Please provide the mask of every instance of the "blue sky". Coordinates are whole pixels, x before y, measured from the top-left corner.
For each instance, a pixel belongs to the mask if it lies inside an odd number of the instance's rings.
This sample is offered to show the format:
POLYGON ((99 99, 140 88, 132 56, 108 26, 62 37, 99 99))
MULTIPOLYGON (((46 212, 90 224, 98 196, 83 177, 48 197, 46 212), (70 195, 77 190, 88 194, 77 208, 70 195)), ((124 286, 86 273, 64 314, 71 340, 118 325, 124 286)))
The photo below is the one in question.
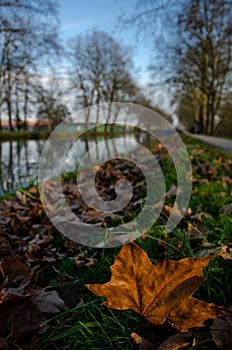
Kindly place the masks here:
POLYGON ((138 41, 136 40, 134 28, 127 30, 120 30, 116 28, 119 23, 118 17, 123 12, 128 15, 132 13, 137 0, 60 0, 60 4, 61 34, 64 40, 85 32, 91 29, 100 29, 106 31, 122 43, 135 46, 133 58, 135 66, 139 71, 139 79, 144 82, 148 79, 148 74, 146 71, 147 65, 149 64, 150 54, 149 48, 143 43, 142 39, 138 41))
MULTIPOLYGON (((92 29, 98 29, 106 31, 121 43, 127 45, 134 45, 133 59, 135 66, 136 76, 137 80, 143 88, 145 93, 147 90, 147 83, 151 81, 150 75, 147 71, 147 66, 152 62, 151 59, 152 49, 148 45, 144 43, 144 37, 136 38, 136 31, 134 27, 128 30, 121 30, 117 29, 120 14, 124 13, 128 17, 133 13, 136 3, 137 5, 138 0, 59 0, 60 6, 61 34, 64 40, 68 39, 92 29)), ((167 112, 173 114, 176 105, 171 106, 170 103, 171 97, 168 91, 162 88, 150 95, 153 103, 167 112)), ((146 38, 148 43, 149 38, 146 38)))

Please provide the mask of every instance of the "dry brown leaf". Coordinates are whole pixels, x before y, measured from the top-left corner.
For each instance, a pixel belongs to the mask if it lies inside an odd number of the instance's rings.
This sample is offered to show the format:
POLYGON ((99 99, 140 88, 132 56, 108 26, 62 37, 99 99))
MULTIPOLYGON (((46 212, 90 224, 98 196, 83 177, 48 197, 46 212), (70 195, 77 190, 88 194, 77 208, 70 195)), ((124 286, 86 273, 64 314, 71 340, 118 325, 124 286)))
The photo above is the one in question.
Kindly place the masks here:
POLYGON ((60 311, 65 309, 65 305, 63 300, 61 299, 56 291, 50 291, 46 292, 43 288, 40 293, 36 294, 32 299, 34 304, 36 305, 41 312, 48 313, 55 313, 60 312, 60 311))
POLYGON ((32 187, 27 191, 31 194, 34 195, 38 195, 38 187, 32 186, 34 187, 32 187))
POLYGON ((9 330, 15 336, 22 333, 27 333, 32 331, 40 327, 42 323, 46 320, 41 311, 37 307, 31 300, 30 296, 24 296, 20 295, 8 294, 4 301, 0 306, 0 336, 5 336, 9 330))
POLYGON ((31 291, 25 295, 23 290, 19 288, 12 288, 8 290, 2 290, 0 293, 0 336, 5 336, 9 330, 16 337, 21 334, 30 332, 37 329, 42 326, 42 325, 46 319, 43 313, 56 313, 66 309, 64 302, 58 295, 56 291, 50 291, 46 293, 44 289, 33 291, 31 291))
POLYGON ((211 245, 210 243, 206 242, 201 246, 205 248, 201 250, 198 256, 201 258, 204 257, 220 256, 226 260, 232 260, 232 248, 230 248, 226 245, 225 244, 217 245, 211 245))
POLYGON ((23 294, 24 291, 20 288, 10 288, 8 289, 1 289, 0 292, 0 307, 1 309, 1 304, 5 303, 7 301, 13 301, 23 299, 28 297, 28 295, 23 294))
POLYGON ((153 344, 149 342, 145 339, 138 335, 138 334, 134 332, 131 334, 130 335, 132 339, 136 345, 139 345, 139 349, 142 350, 156 350, 156 346, 153 344))
POLYGON ((223 244, 221 248, 221 250, 219 254, 220 256, 226 260, 232 260, 232 248, 230 248, 226 245, 223 244))
POLYGON ((153 325, 161 325, 166 321, 173 327, 183 332, 193 327, 200 327, 208 319, 222 316, 228 314, 228 310, 222 307, 191 297, 197 290, 203 280, 202 274, 202 270, 208 265, 210 258, 195 259, 193 258, 186 258, 178 261, 164 260, 156 265, 153 265, 145 252, 134 243, 130 243, 123 246, 114 263, 111 267, 112 276, 110 282, 103 284, 86 284, 87 288, 96 294, 107 299, 103 304, 108 307, 120 310, 131 309, 143 317, 153 325))
POLYGON ((232 348, 232 314, 225 316, 225 319, 215 319, 211 328, 211 333, 214 341, 218 348, 218 349, 227 350, 231 350, 232 348))
POLYGON ((223 213, 221 214, 232 216, 232 203, 225 205, 220 209, 220 213, 223 213))
POLYGON ((16 196, 19 200, 21 203, 21 204, 25 205, 27 203, 27 199, 25 195, 26 194, 21 193, 20 191, 16 191, 16 196))
POLYGON ((205 238, 204 234, 198 229, 199 228, 194 226, 190 223, 188 223, 188 230, 186 234, 189 239, 197 240, 201 240, 205 238))
POLYGON ((0 265, 0 270, 5 280, 4 286, 7 283, 17 282, 22 280, 30 273, 30 269, 28 263, 19 256, 17 255, 16 255, 12 257, 6 256, 1 260, 0 265))
POLYGON ((177 195, 183 192, 182 191, 182 190, 179 186, 177 189, 177 186, 173 184, 169 190, 167 193, 166 191, 165 198, 169 198, 177 195))
POLYGON ((8 350, 9 348, 9 347, 6 341, 5 342, 5 338, 4 340, 1 336, 0 339, 0 349, 3 350, 8 350))
POLYGON ((194 341, 194 334, 191 332, 186 332, 182 333, 178 333, 170 337, 163 342, 157 349, 158 350, 178 350, 186 346, 192 346, 194 341))
POLYGON ((161 210, 162 214, 166 217, 168 217, 172 214, 173 215, 172 219, 174 223, 177 222, 179 222, 186 213, 181 213, 180 209, 179 208, 177 203, 175 202, 173 207, 172 207, 168 205, 164 205, 163 207, 163 203, 159 202, 154 206, 158 209, 161 210))
POLYGON ((13 251, 10 245, 10 244, 9 240, 5 237, 4 236, 0 236, 0 259, 5 256, 10 255, 14 254, 13 253, 13 251))
POLYGON ((181 217, 182 219, 182 215, 176 202, 175 202, 173 207, 167 206, 169 205, 164 205, 163 210, 162 208, 162 212, 169 217, 172 212, 174 216, 173 220, 175 221, 175 218, 178 222, 179 221, 181 217))
POLYGON ((89 257, 84 253, 82 253, 78 254, 75 258, 74 256, 74 260, 77 266, 83 265, 91 267, 92 266, 96 264, 94 263, 96 263, 94 259, 89 257))

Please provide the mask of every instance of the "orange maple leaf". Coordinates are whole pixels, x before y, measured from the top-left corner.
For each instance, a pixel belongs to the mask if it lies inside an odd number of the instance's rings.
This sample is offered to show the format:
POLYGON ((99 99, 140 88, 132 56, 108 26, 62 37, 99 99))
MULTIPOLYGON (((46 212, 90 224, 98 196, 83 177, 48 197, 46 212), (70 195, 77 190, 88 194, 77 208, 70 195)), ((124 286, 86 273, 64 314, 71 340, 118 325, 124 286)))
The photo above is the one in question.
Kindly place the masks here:
POLYGON ((103 304, 110 308, 121 310, 131 309, 143 317, 153 325, 161 325, 166 321, 173 327, 181 331, 186 331, 190 328, 202 326, 205 321, 211 318, 219 317, 229 313, 229 311, 223 307, 197 299, 192 296, 197 290, 204 279, 202 275, 202 270, 208 265, 210 258, 186 258, 178 261, 164 260, 156 265, 153 265, 145 252, 134 243, 130 243, 123 246, 114 263, 110 268, 112 272, 111 280, 107 283, 103 284, 87 284, 86 287, 99 296, 104 296, 107 300, 103 304))

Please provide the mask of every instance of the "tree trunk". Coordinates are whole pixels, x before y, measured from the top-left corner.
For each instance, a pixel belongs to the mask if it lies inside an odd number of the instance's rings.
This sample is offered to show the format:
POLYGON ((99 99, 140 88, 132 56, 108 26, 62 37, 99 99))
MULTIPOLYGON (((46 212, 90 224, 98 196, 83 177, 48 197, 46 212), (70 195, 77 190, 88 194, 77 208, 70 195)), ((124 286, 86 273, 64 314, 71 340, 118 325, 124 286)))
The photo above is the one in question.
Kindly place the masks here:
POLYGON ((19 106, 18 95, 17 88, 16 86, 15 97, 16 98, 15 105, 15 111, 16 123, 17 131, 19 131, 21 127, 19 112, 19 106))
POLYGON ((215 127, 215 110, 214 105, 215 101, 214 97, 214 93, 212 93, 212 98, 210 106, 211 121, 210 130, 211 135, 214 135, 215 127))
POLYGON ((9 125, 9 129, 10 131, 14 131, 14 129, 12 121, 12 110, 11 101, 9 97, 7 100, 7 107, 8 115, 9 125))
POLYGON ((203 108, 202 103, 199 107, 199 112, 198 121, 199 125, 204 133, 203 122, 203 108))
POLYGON ((28 77, 26 77, 25 85, 24 100, 24 121, 23 126, 24 130, 28 130, 28 126, 27 122, 28 116, 28 106, 29 98, 28 93, 29 95, 29 88, 28 90, 29 84, 28 77))

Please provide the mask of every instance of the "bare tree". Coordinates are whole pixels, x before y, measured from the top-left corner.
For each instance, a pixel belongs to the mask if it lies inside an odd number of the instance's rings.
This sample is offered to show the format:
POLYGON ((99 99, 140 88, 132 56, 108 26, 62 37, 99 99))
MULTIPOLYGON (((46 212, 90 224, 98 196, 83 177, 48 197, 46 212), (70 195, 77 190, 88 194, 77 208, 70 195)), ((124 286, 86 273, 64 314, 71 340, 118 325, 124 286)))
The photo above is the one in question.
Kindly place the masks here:
POLYGON ((179 28, 182 34, 182 40, 179 46, 179 67, 176 79, 181 85, 182 91, 191 96, 197 103, 198 112, 197 121, 203 131, 209 133, 214 134, 215 128, 215 118, 219 111, 222 99, 228 87, 229 72, 231 71, 231 45, 232 23, 230 19, 231 10, 227 1, 219 0, 210 1, 208 0, 191 0, 188 5, 179 16, 179 28))
POLYGON ((48 131, 51 132, 56 126, 70 115, 67 106, 61 103, 57 100, 54 98, 46 96, 46 97, 41 100, 41 104, 37 112, 37 117, 38 121, 37 126, 39 127, 41 121, 43 121, 47 122, 48 127, 48 131))
POLYGON ((179 100, 182 105, 184 98, 188 97, 190 103, 194 108, 195 119, 203 131, 213 134, 215 130, 215 120, 218 114, 223 96, 231 83, 231 34, 232 30, 231 21, 231 1, 221 0, 182 0, 178 1, 174 0, 139 0, 134 13, 131 18, 127 19, 126 23, 135 24, 140 31, 149 35, 149 40, 156 49, 156 53, 154 63, 150 67, 153 74, 153 80, 160 86, 168 86, 173 93, 174 98, 179 100))
POLYGON ((40 77, 34 78, 34 91, 35 103, 38 108, 37 109, 36 115, 38 122, 38 127, 41 121, 45 121, 48 126, 48 130, 50 131, 63 120, 70 114, 68 109, 64 103, 62 102, 62 98, 63 92, 61 88, 60 80, 57 76, 56 71, 53 67, 50 67, 49 73, 46 77, 46 80, 40 81, 40 77))
POLYGON ((218 121, 216 127, 216 133, 217 135, 232 136, 232 117, 231 113, 232 107, 232 93, 231 91, 227 93, 226 93, 222 101, 218 115, 218 121))
MULTIPOLYGON (((131 69, 133 66, 129 48, 121 45, 113 38, 105 32, 95 30, 85 35, 76 37, 68 42, 68 56, 70 60, 70 67, 69 72, 71 87, 75 94, 77 106, 86 107, 102 102, 125 101, 130 101, 136 93, 138 89, 132 78, 131 69)), ((88 120, 89 116, 87 114, 86 119, 86 124, 88 127, 88 120)), ((97 124, 99 121, 99 115, 97 115, 97 124)))
POLYGON ((48 58, 51 53, 58 53, 59 45, 57 44, 58 40, 57 21, 57 3, 52 0, 2 0, 0 3, 0 56, 1 63, 0 76, 0 109, 4 111, 8 115, 10 130, 13 130, 12 118, 19 120, 19 112, 23 114, 23 124, 26 129, 27 126, 27 119, 29 111, 29 106, 31 94, 31 78, 35 73, 38 66, 41 66, 43 60, 48 58), (15 99, 21 102, 13 103, 15 99))

